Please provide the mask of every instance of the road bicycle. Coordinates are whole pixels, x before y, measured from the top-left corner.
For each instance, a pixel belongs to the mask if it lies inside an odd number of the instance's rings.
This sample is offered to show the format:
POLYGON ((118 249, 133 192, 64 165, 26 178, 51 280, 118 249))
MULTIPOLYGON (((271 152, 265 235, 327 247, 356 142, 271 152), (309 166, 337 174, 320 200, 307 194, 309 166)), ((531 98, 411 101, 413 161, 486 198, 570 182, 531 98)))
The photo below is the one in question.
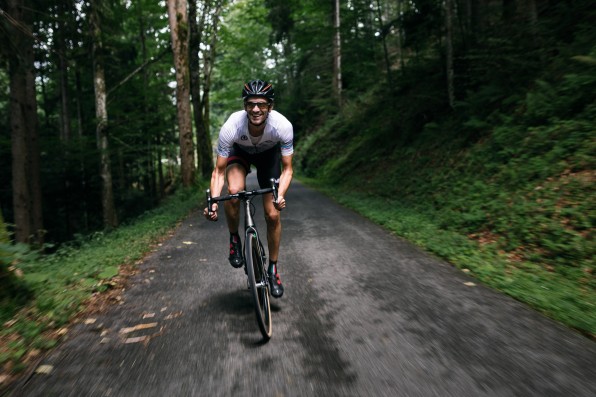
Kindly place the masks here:
POLYGON ((271 179, 271 188, 267 188, 248 191, 243 191, 233 194, 216 197, 212 197, 209 188, 206 192, 208 213, 211 214, 212 204, 223 201, 238 199, 242 202, 244 209, 244 228, 245 226, 243 256, 245 268, 247 274, 249 287, 251 292, 256 314, 257 323, 260 331, 265 341, 270 340, 272 333, 272 324, 270 304, 270 285, 266 265, 266 258, 265 251, 261 242, 253 217, 255 212, 255 208, 252 200, 257 196, 269 193, 273 193, 274 199, 277 200, 277 187, 274 179, 271 179))

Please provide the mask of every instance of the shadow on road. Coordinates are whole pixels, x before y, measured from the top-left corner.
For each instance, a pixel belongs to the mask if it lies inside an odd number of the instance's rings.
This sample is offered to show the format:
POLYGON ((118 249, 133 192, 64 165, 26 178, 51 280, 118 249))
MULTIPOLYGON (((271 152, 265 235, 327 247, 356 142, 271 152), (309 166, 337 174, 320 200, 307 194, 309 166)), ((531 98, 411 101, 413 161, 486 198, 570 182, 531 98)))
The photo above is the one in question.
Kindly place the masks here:
MULTIPOLYGON (((210 300, 209 305, 214 317, 219 316, 219 320, 214 320, 225 322, 230 331, 238 335, 241 341, 246 347, 253 348, 263 346, 267 344, 262 338, 257 326, 252 298, 248 289, 236 289, 227 292, 216 294, 210 300)), ((275 303, 271 303, 271 307, 272 313, 277 313, 282 311, 281 307, 275 303)))

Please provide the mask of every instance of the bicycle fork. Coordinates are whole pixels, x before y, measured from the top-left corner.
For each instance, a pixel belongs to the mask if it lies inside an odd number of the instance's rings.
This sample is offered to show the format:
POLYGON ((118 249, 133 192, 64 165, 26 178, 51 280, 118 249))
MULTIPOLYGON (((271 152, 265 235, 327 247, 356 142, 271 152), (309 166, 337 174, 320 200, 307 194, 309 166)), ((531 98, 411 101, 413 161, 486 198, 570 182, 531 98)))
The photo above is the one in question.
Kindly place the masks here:
MULTIPOLYGON (((257 248, 261 261, 261 265, 255 270, 255 274, 259 279, 255 281, 258 288, 267 287, 269 290, 269 283, 267 271, 265 267, 267 262, 264 248, 261 242, 260 237, 256 229, 253 217, 251 211, 251 202, 252 198, 248 198, 244 203, 245 207, 245 230, 244 247, 243 251, 246 255, 245 249, 247 240, 254 235, 257 244, 257 248)), ((245 257, 245 267, 247 262, 245 257)))

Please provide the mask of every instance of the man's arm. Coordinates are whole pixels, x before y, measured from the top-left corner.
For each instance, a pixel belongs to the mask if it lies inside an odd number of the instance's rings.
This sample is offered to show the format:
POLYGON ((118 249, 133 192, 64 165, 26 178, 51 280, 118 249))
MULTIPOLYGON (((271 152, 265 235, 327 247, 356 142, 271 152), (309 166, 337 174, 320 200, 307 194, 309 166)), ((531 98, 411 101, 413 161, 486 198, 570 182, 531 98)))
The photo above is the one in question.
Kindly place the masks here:
MULTIPOLYGON (((214 169, 212 175, 210 186, 211 196, 214 197, 220 196, 225 182, 225 174, 227 163, 227 158, 218 155, 216 160, 216 164, 214 169)), ((217 203, 213 203, 211 211, 212 211, 211 215, 208 214, 208 210, 209 209, 205 208, 204 213, 205 217, 210 220, 214 221, 218 219, 217 213, 218 205, 217 203)))
POLYGON ((215 167, 213 171, 210 185, 211 193, 213 197, 219 196, 222 192, 225 181, 225 173, 227 165, 227 157, 222 157, 218 154, 216 161, 215 167))
POLYGON ((293 155, 290 155, 281 157, 282 169, 278 190, 278 201, 276 207, 280 210, 285 208, 286 204, 284 196, 289 188, 293 176, 293 172, 292 163, 293 155))

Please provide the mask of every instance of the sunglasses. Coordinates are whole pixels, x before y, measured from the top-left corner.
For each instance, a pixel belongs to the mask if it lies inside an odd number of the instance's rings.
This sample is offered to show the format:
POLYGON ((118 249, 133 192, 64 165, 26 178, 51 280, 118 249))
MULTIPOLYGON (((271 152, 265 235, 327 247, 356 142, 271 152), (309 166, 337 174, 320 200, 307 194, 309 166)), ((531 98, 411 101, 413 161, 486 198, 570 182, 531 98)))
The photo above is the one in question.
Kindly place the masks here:
POLYGON ((268 102, 245 102, 244 105, 246 110, 252 110, 256 105, 262 111, 267 110, 270 105, 270 103, 268 102))

